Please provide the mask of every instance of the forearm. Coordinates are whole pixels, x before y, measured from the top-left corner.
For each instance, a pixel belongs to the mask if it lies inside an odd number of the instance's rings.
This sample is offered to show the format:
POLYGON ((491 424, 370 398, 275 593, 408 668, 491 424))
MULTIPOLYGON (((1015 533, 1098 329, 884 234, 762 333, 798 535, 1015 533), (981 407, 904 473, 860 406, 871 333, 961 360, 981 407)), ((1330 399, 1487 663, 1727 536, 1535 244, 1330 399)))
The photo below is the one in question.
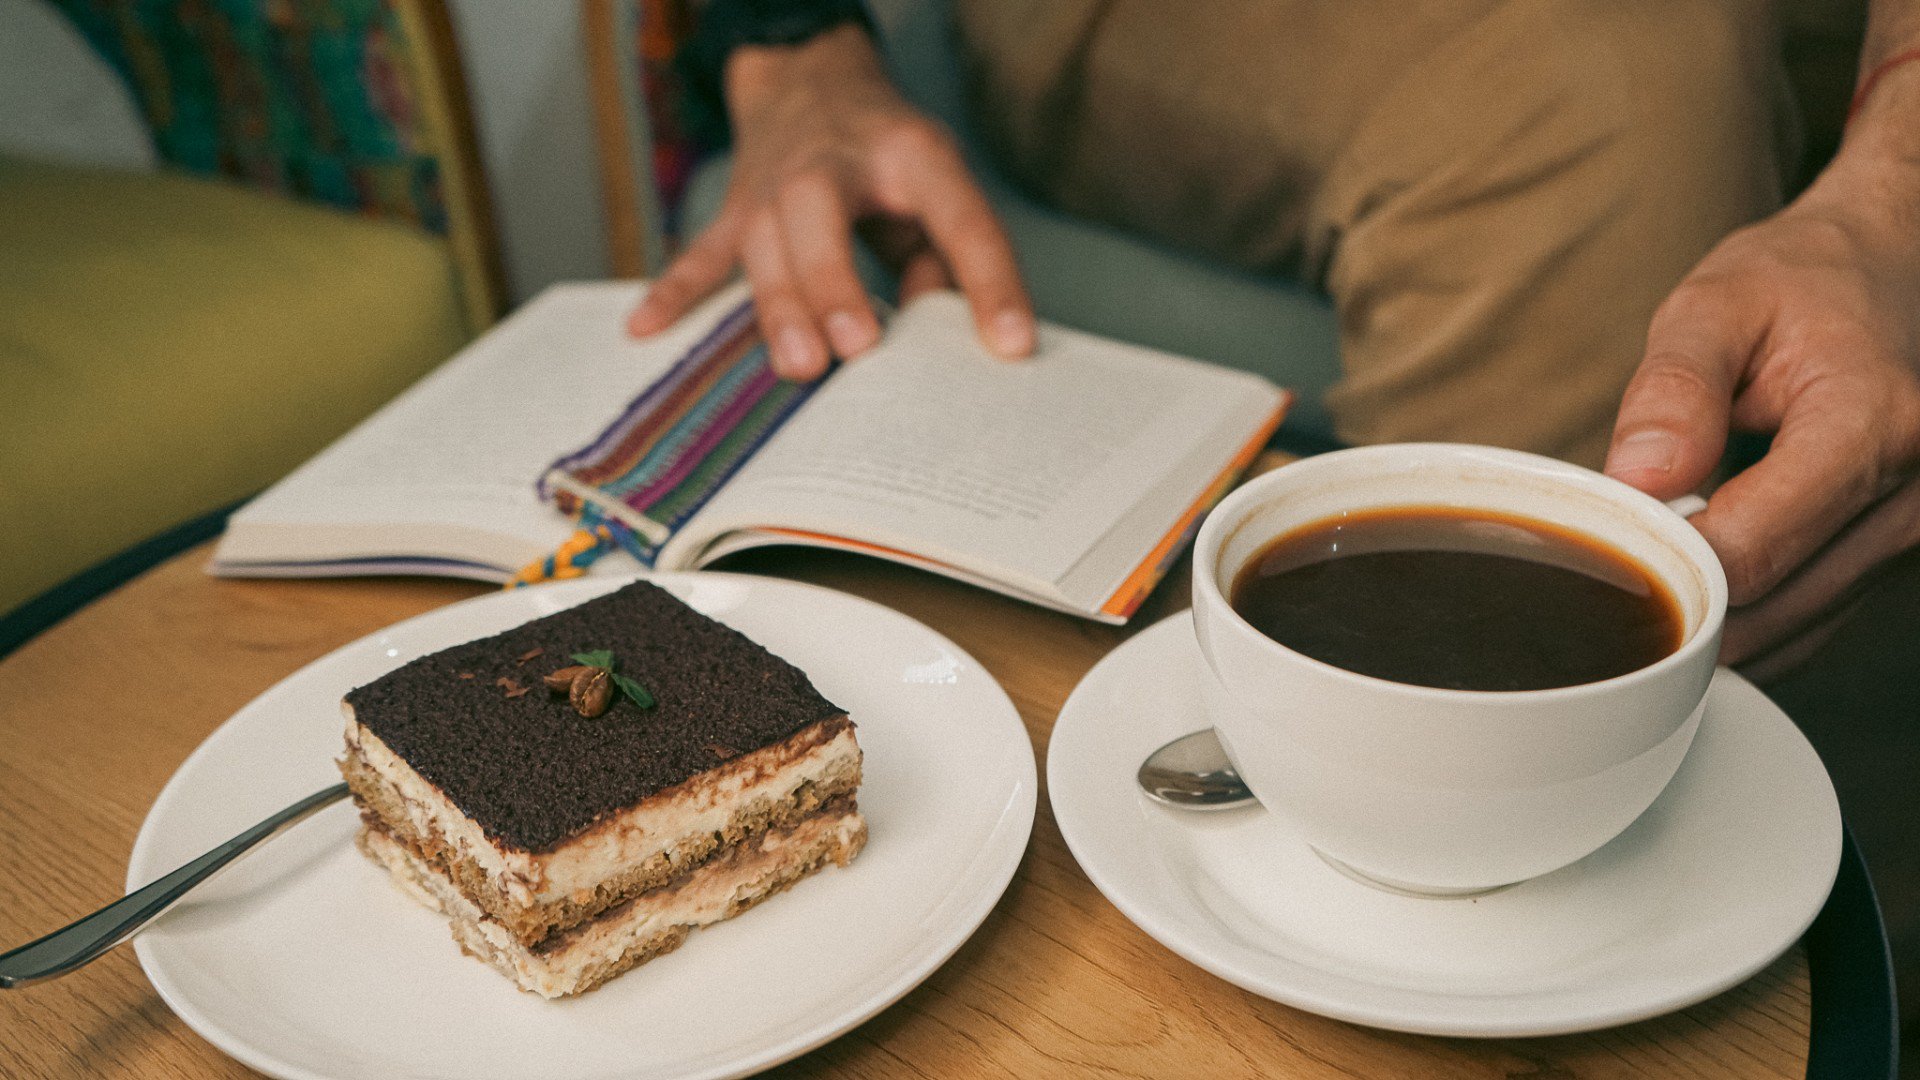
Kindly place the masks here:
POLYGON ((1829 169, 1847 181, 1868 184, 1883 197, 1911 207, 1913 213, 1920 216, 1920 60, 1910 60, 1886 68, 1889 62, 1920 49, 1920 0, 1873 0, 1861 56, 1854 108, 1839 155, 1829 169))
POLYGON ((1903 52, 1920 47, 1920 0, 1872 0, 1862 50, 1859 78, 1863 80, 1885 61, 1903 52))
POLYGON ((742 46, 733 50, 726 61, 723 86, 728 110, 737 122, 741 116, 765 106, 798 79, 828 77, 836 83, 850 87, 866 87, 877 81, 883 85, 888 80, 869 32, 860 26, 848 24, 830 29, 798 45, 742 46))
POLYGON ((731 120, 737 118, 739 102, 735 90, 737 62, 742 54, 778 57, 817 52, 809 47, 824 38, 839 38, 852 31, 871 50, 872 21, 860 0, 707 0, 696 18, 693 31, 675 60, 685 85, 690 122, 703 142, 722 146, 731 139, 731 120))

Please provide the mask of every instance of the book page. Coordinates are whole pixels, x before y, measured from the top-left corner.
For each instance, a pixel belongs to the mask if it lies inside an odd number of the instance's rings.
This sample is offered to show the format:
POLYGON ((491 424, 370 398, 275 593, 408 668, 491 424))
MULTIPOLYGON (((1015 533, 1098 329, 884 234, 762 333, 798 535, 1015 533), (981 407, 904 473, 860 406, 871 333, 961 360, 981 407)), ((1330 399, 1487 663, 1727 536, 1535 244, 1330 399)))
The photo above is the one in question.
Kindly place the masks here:
POLYGON ((510 571, 549 552, 572 532, 571 522, 537 497, 534 484, 548 465, 612 420, 637 391, 659 377, 720 314, 743 298, 744 288, 728 289, 666 333, 643 342, 628 337, 623 325, 640 291, 635 282, 606 282, 552 287, 369 419, 235 514, 215 565, 403 557, 466 560, 510 571))
POLYGON ((1279 392, 1257 377, 1055 327, 1043 327, 1036 356, 1016 363, 993 358, 978 343, 964 299, 951 292, 925 295, 897 314, 882 345, 835 376, 702 513, 689 530, 710 541, 721 529, 771 526, 807 530, 894 547, 1033 588, 1058 582, 1194 449, 1223 435, 1246 439, 1248 403, 1270 412, 1281 401, 1279 392))

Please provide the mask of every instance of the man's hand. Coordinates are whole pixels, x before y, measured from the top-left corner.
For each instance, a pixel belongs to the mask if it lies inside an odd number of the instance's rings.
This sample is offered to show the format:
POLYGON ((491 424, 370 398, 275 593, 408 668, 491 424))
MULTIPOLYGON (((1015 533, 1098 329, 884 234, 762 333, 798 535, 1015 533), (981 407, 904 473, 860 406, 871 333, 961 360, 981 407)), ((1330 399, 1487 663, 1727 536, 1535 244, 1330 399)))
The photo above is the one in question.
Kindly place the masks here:
POLYGON ((1825 640, 1875 569, 1920 540, 1920 247, 1920 173, 1910 163, 1837 161, 1806 194, 1778 214, 1727 237, 1674 291, 1652 320, 1645 358, 1624 395, 1606 472, 1659 498, 1671 498, 1701 485, 1716 466, 1730 429, 1771 432, 1774 439, 1765 457, 1721 486, 1693 522, 1718 553, 1728 573, 1732 605, 1722 653, 1728 663, 1754 662, 1763 677, 1795 664, 1825 640))
POLYGON ((758 316, 777 372, 791 379, 812 379, 825 371, 830 353, 848 359, 870 348, 879 338, 879 325, 855 271, 852 229, 858 223, 879 254, 900 272, 902 300, 931 289, 958 285, 970 300, 979 334, 990 349, 1007 358, 1027 355, 1035 345, 1034 317, 1016 268, 1010 244, 949 134, 902 99, 887 79, 869 37, 857 27, 843 26, 796 47, 744 47, 729 58, 726 76, 728 105, 735 132, 735 163, 721 214, 654 283, 628 323, 637 336, 659 332, 720 286, 739 265, 752 285, 758 316))

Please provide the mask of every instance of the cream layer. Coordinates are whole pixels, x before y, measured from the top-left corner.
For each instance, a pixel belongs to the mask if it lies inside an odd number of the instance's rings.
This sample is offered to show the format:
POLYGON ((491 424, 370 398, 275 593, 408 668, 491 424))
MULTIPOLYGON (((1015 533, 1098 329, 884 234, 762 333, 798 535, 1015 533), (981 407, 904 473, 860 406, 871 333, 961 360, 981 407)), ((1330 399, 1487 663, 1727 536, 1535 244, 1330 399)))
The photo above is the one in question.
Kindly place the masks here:
POLYGON ((637 964, 677 947, 689 930, 725 920, 830 862, 845 866, 865 843, 866 827, 857 810, 818 813, 790 829, 768 833, 730 849, 675 883, 650 891, 531 950, 462 895, 452 881, 381 830, 363 827, 358 839, 361 850, 388 870, 402 891, 425 906, 449 916, 454 939, 467 951, 513 979, 521 988, 551 999, 582 992, 637 964))
POLYGON ((560 844, 553 851, 538 853, 497 845, 441 792, 355 719, 351 707, 344 704, 347 753, 357 756, 401 795, 411 827, 421 835, 436 835, 473 862, 504 895, 521 906, 555 903, 591 891, 602 882, 667 850, 686 837, 722 831, 737 808, 755 801, 784 802, 806 783, 820 785, 859 772, 861 754, 851 724, 784 762, 789 743, 778 743, 741 756, 642 801, 560 844))

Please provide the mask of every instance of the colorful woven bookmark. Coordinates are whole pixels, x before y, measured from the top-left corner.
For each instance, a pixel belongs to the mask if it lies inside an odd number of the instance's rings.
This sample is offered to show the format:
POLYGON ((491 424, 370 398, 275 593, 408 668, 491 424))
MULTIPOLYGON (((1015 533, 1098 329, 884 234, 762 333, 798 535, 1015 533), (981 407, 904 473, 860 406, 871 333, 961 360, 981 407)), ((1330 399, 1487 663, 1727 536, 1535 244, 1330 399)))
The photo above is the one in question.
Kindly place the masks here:
POLYGON ((784 382, 773 373, 750 300, 727 314, 713 330, 640 395, 589 444, 551 464, 538 483, 539 493, 578 522, 579 530, 552 555, 521 570, 508 587, 579 575, 604 553, 621 547, 649 567, 672 534, 705 504, 820 384, 784 382))

